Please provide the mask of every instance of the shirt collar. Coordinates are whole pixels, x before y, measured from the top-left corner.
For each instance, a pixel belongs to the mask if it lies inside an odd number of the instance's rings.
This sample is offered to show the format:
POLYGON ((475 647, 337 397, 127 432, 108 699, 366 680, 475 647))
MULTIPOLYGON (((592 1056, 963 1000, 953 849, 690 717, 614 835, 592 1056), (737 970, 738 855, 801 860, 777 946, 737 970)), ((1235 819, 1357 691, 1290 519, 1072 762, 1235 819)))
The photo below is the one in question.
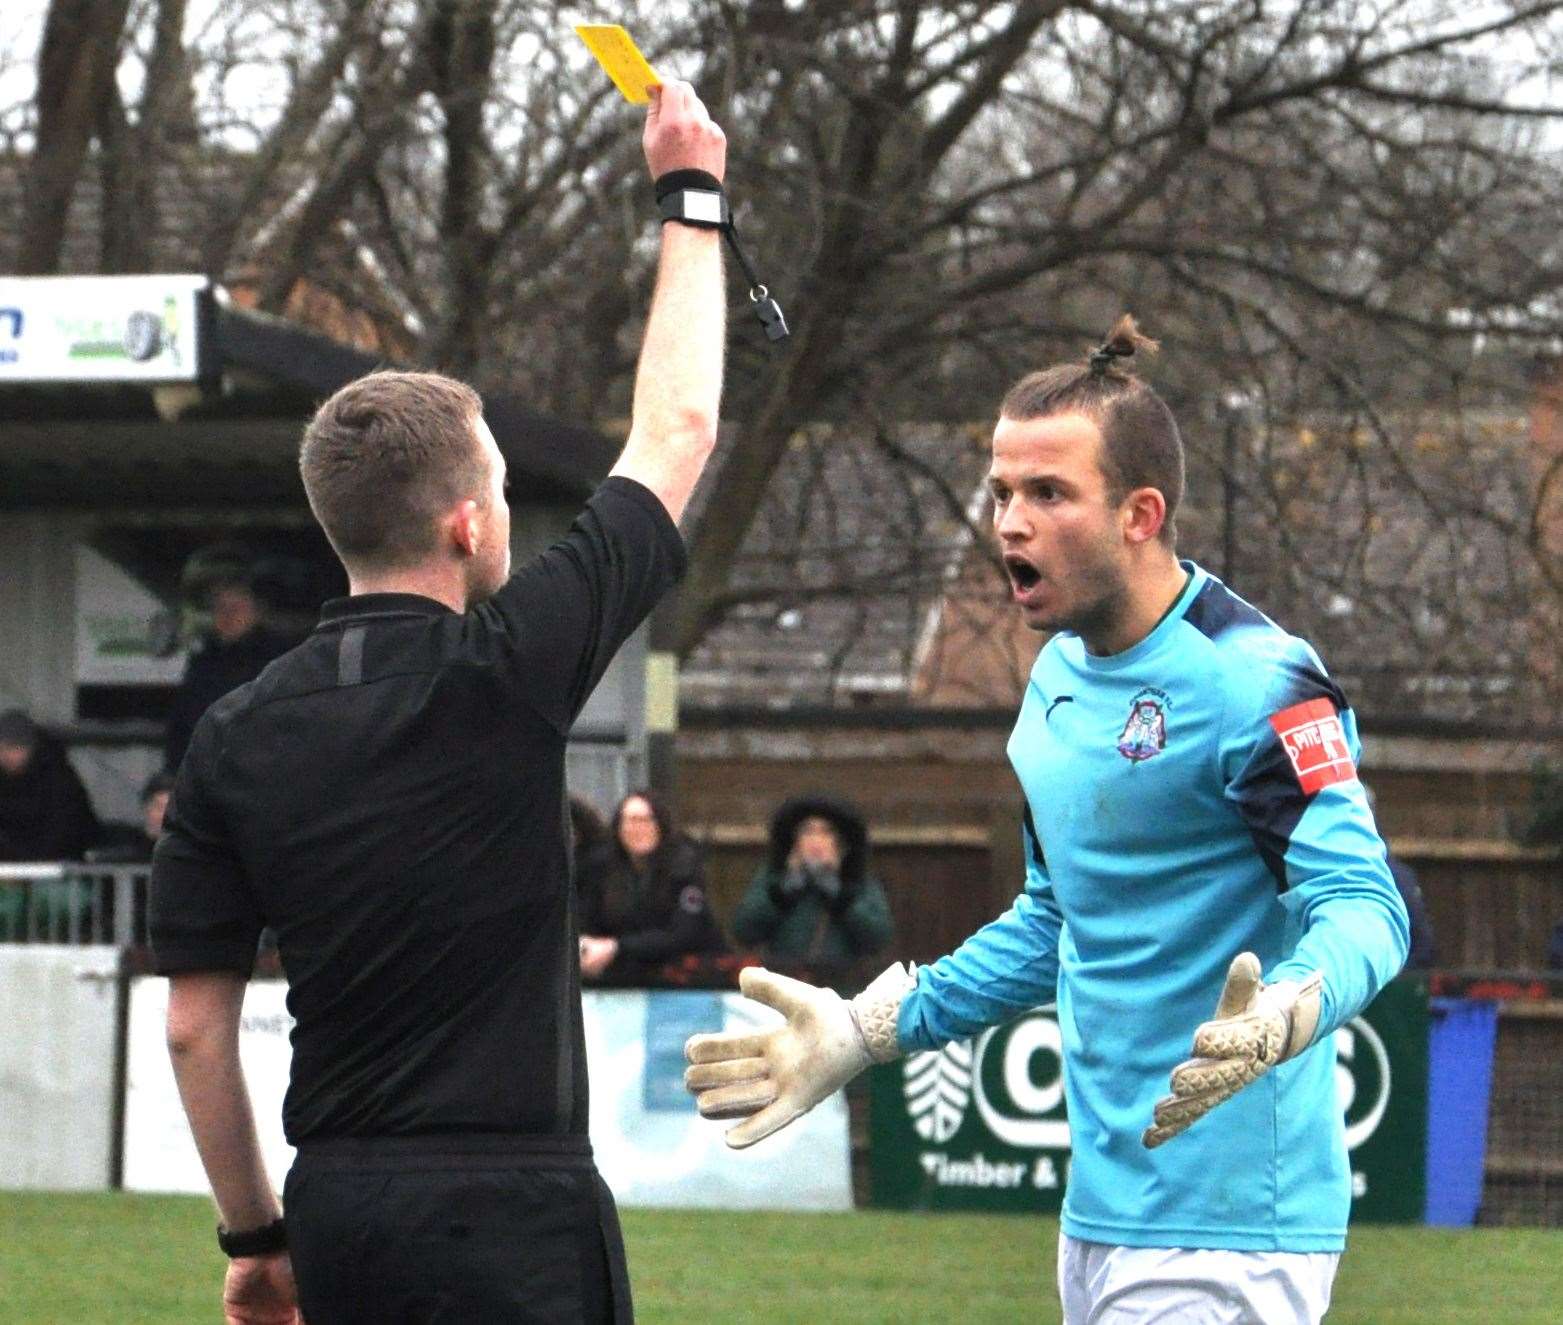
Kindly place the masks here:
POLYGON ((391 592, 363 594, 329 600, 321 607, 319 624, 325 626, 344 621, 375 616, 396 615, 437 616, 454 614, 450 608, 437 600, 416 594, 391 592))
POLYGON ((1125 650, 1109 655, 1092 655, 1081 642, 1081 653, 1087 666, 1093 669, 1110 671, 1136 664, 1160 646, 1186 614, 1194 599, 1210 578, 1207 572, 1190 560, 1180 560, 1179 564, 1189 577, 1180 592, 1152 629, 1140 640, 1125 650))

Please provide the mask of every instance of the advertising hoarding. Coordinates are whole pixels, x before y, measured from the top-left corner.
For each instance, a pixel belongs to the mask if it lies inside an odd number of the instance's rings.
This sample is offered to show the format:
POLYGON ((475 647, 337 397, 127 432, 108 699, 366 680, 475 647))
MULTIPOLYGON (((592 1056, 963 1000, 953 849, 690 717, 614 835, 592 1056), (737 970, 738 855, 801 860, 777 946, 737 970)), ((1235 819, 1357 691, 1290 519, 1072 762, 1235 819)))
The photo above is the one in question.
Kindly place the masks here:
MULTIPOLYGON (((874 1068, 871 1083, 871 1180, 873 1204, 904 1209, 1059 1212, 1070 1160, 1070 1140, 1063 1086, 1062 1040, 1052 1011, 1037 1010, 975 1038, 874 1068)), ((1353 1220, 1373 1222, 1418 1222, 1423 1216, 1426 1179, 1428 1009, 1425 982, 1404 976, 1384 989, 1366 1012, 1335 1032, 1337 1098, 1344 1116, 1353 1187, 1353 1220)))
MULTIPOLYGON (((838 1093, 756 1151, 732 1152, 721 1139, 727 1125, 702 1120, 682 1083, 684 1039, 698 1031, 757 1029, 780 1018, 734 992, 587 990, 583 1008, 591 1090, 590 1133, 599 1169, 622 1205, 749 1209, 843 1210, 852 1208, 846 1101, 838 1093)), ((166 1049, 167 980, 146 976, 131 982, 123 1185, 134 1191, 205 1193, 208 1187, 182 1110, 166 1049)), ((240 1051, 268 1173, 279 1188, 295 1153, 282 1136, 281 1107, 289 1075, 291 1018, 285 1007, 286 985, 280 981, 255 981, 246 990, 240 1030, 240 1051)))
POLYGON ((208 298, 209 282, 203 275, 167 275, 30 277, 0 277, 0 382, 190 382, 201 376, 203 301, 208 298))

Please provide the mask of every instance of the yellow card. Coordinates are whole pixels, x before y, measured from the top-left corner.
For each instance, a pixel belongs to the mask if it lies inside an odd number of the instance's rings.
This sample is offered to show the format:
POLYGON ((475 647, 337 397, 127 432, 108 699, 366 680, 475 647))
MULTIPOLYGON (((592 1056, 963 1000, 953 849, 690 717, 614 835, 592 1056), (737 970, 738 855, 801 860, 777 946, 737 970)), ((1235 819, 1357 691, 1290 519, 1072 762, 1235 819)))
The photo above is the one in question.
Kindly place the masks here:
POLYGON ((576 24, 574 29, 627 100, 633 104, 646 104, 650 99, 648 89, 662 82, 644 57, 627 31, 618 24, 576 24))

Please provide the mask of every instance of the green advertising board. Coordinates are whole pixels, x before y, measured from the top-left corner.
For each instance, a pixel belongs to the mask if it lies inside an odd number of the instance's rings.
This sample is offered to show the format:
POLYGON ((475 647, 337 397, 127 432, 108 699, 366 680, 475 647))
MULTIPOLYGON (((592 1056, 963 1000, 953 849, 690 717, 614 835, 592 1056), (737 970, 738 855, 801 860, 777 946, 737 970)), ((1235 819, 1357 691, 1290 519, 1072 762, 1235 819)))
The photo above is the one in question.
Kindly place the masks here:
POLYGON ((1353 1186, 1352 1220, 1368 1222, 1421 1222, 1425 1211, 1428 1108, 1428 993, 1424 977, 1407 975, 1389 984, 1363 1014, 1336 1032, 1338 1094, 1345 1113, 1346 1136, 1353 1186))
MULTIPOLYGON (((873 1205, 905 1209, 1058 1212, 1070 1161, 1069 1131, 1064 1099, 1061 1038, 1056 1020, 1050 1011, 1035 1011, 974 1039, 873 1069, 870 1086, 871 1189, 873 1205)), ((1344 1115, 1354 1194, 1353 1219, 1374 1222, 1420 1222, 1425 1204, 1428 1035, 1427 990, 1422 980, 1405 976, 1389 985, 1366 1011, 1336 1032, 1337 1092, 1344 1115)))

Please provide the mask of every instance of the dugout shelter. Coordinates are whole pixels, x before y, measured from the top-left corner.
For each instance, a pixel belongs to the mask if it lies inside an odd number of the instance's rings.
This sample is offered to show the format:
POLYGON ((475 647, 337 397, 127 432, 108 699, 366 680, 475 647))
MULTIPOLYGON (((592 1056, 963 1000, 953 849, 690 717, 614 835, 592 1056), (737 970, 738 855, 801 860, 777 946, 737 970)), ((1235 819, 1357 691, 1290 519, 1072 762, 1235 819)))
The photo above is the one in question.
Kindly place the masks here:
MULTIPOLYGON (((278 572, 280 608, 306 630, 320 600, 346 591, 340 569, 309 511, 297 469, 297 448, 304 424, 319 401, 353 378, 388 364, 386 358, 282 319, 242 308, 220 287, 196 275, 0 277, 0 707, 18 705, 66 737, 102 818, 135 819, 137 790, 159 761, 163 709, 183 670, 191 632, 188 567, 210 549, 237 549, 278 572)), ((485 393, 485 416, 511 469, 514 556, 524 558, 561 532, 614 460, 617 444, 590 429, 541 414, 509 394, 485 393)), ((570 750, 571 786, 605 807, 644 775, 644 641, 627 646, 583 714, 570 750)))

